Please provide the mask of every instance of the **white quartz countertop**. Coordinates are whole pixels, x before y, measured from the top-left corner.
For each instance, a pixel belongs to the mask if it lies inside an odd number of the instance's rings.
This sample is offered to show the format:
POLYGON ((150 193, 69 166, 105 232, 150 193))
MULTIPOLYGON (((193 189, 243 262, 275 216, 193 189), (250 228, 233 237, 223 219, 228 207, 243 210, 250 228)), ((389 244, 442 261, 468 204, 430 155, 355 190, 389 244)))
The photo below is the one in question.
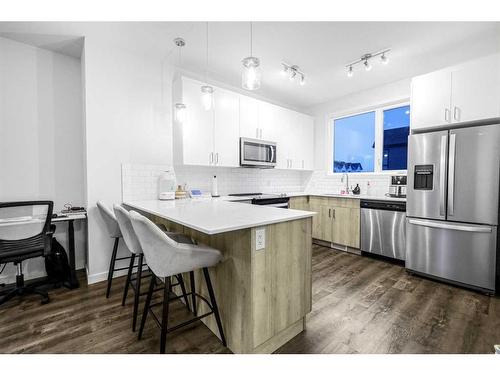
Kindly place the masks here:
POLYGON ((315 213, 313 212, 245 204, 234 202, 230 202, 220 199, 184 199, 182 200, 162 201, 158 200, 136 201, 130 201, 124 202, 125 205, 160 217, 210 235, 242 229, 262 226, 282 222, 312 217, 315 213))

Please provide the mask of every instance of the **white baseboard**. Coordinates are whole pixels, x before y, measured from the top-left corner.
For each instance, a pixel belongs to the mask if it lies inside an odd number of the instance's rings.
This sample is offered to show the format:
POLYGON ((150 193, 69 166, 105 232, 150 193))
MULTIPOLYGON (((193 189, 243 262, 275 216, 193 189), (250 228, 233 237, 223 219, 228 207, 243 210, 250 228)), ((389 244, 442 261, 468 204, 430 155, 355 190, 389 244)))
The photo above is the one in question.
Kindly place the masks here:
MULTIPOLYGON (((107 280, 108 276, 108 271, 103 272, 94 274, 89 274, 89 271, 87 267, 86 269, 87 277, 87 281, 88 285, 96 283, 107 280)), ((127 270, 121 270, 119 271, 115 271, 113 277, 114 278, 115 278, 127 275, 127 270)))

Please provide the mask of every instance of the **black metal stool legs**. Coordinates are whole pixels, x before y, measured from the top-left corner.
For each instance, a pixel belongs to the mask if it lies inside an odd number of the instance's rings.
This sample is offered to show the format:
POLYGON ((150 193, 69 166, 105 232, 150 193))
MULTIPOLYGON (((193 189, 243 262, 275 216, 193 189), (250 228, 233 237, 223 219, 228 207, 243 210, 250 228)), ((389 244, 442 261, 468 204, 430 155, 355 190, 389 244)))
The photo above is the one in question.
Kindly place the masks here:
POLYGON ((144 307, 144 310, 142 315, 141 322, 139 330, 138 339, 141 339, 142 337, 143 332, 148 313, 150 308, 152 296, 153 294, 156 282, 156 276, 152 275, 144 307))
POLYGON ((110 265, 108 275, 107 285, 106 298, 109 298, 112 282, 114 271, 116 259, 117 251, 118 249, 119 237, 115 238, 110 265))
POLYGON ((111 291, 111 284, 113 281, 113 275, 115 268, 116 258, 116 254, 118 251, 118 242, 120 241, 120 237, 115 237, 115 242, 113 246, 113 251, 111 254, 111 261, 109 262, 108 281, 108 287, 106 290, 106 298, 109 298, 109 294, 111 291))
POLYGON ((170 293, 171 277, 166 277, 164 283, 163 303, 162 312, 161 334, 160 347, 160 353, 163 354, 165 353, 166 345, 166 338, 168 326, 168 319, 169 307, 170 293))
POLYGON ((136 327, 137 317, 139 304, 140 292, 142 275, 143 261, 144 256, 145 255, 142 254, 138 255, 138 269, 137 269, 135 293, 133 312, 133 322, 132 329, 135 333, 136 327))
POLYGON ((197 315, 196 300, 196 293, 194 275, 194 271, 190 271, 190 279, 192 298, 192 310, 195 316, 197 315))
POLYGON ((130 262, 128 270, 127 278, 125 284, 123 296, 122 301, 122 306, 124 306, 126 301, 127 295, 128 297, 128 292, 134 265, 135 259, 135 254, 132 254, 131 259, 130 257, 130 262))
POLYGON ((219 312, 214 293, 210 278, 209 272, 207 268, 203 268, 203 271, 210 299, 211 304, 218 328, 222 343, 225 346, 227 346, 225 336, 223 330, 222 323, 220 317, 219 312))
POLYGON ((189 305, 188 299, 188 295, 186 289, 182 274, 179 274, 175 276, 178 281, 179 284, 183 295, 187 310, 190 311, 191 311, 189 305))

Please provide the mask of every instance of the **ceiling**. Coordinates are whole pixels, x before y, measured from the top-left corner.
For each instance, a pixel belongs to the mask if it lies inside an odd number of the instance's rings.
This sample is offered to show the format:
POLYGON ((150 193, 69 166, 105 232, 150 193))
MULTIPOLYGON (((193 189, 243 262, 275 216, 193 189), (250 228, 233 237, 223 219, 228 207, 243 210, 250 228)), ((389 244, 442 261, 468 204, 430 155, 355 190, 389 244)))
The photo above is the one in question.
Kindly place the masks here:
MULTIPOLYGON (((500 51, 500 22, 255 22, 253 26, 253 55, 261 59, 263 77, 261 89, 256 93, 273 101, 304 110, 339 97, 434 70, 478 56, 500 51), (374 60, 371 72, 365 72, 361 66, 356 67, 353 78, 347 78, 345 65, 365 53, 377 51, 384 48, 391 48, 390 63, 385 66, 374 60), (280 74, 281 61, 298 65, 306 74, 306 86, 300 86, 280 74)), ((178 55, 172 39, 179 36, 186 40, 187 45, 183 50, 181 68, 200 75, 205 71, 206 23, 199 22, 0 22, 0 36, 16 40, 76 57, 80 57, 82 37, 96 37, 103 41, 134 52, 167 59, 173 64, 178 65, 178 55)), ((209 78, 239 88, 241 80, 241 60, 250 54, 248 22, 210 22, 209 27, 209 78)))

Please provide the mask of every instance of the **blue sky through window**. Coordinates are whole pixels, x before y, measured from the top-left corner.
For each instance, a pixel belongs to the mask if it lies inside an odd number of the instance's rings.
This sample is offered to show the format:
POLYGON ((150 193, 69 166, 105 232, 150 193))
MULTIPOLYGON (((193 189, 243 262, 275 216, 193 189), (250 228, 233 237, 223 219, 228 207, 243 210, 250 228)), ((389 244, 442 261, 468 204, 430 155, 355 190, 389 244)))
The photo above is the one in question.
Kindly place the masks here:
POLYGON ((407 169, 407 142, 409 133, 410 119, 410 106, 403 106, 383 111, 383 128, 384 132, 383 153, 383 157, 382 170, 403 170, 407 169))
POLYGON ((374 172, 374 166, 375 120, 375 112, 374 111, 342 118, 334 120, 334 172, 374 172))

